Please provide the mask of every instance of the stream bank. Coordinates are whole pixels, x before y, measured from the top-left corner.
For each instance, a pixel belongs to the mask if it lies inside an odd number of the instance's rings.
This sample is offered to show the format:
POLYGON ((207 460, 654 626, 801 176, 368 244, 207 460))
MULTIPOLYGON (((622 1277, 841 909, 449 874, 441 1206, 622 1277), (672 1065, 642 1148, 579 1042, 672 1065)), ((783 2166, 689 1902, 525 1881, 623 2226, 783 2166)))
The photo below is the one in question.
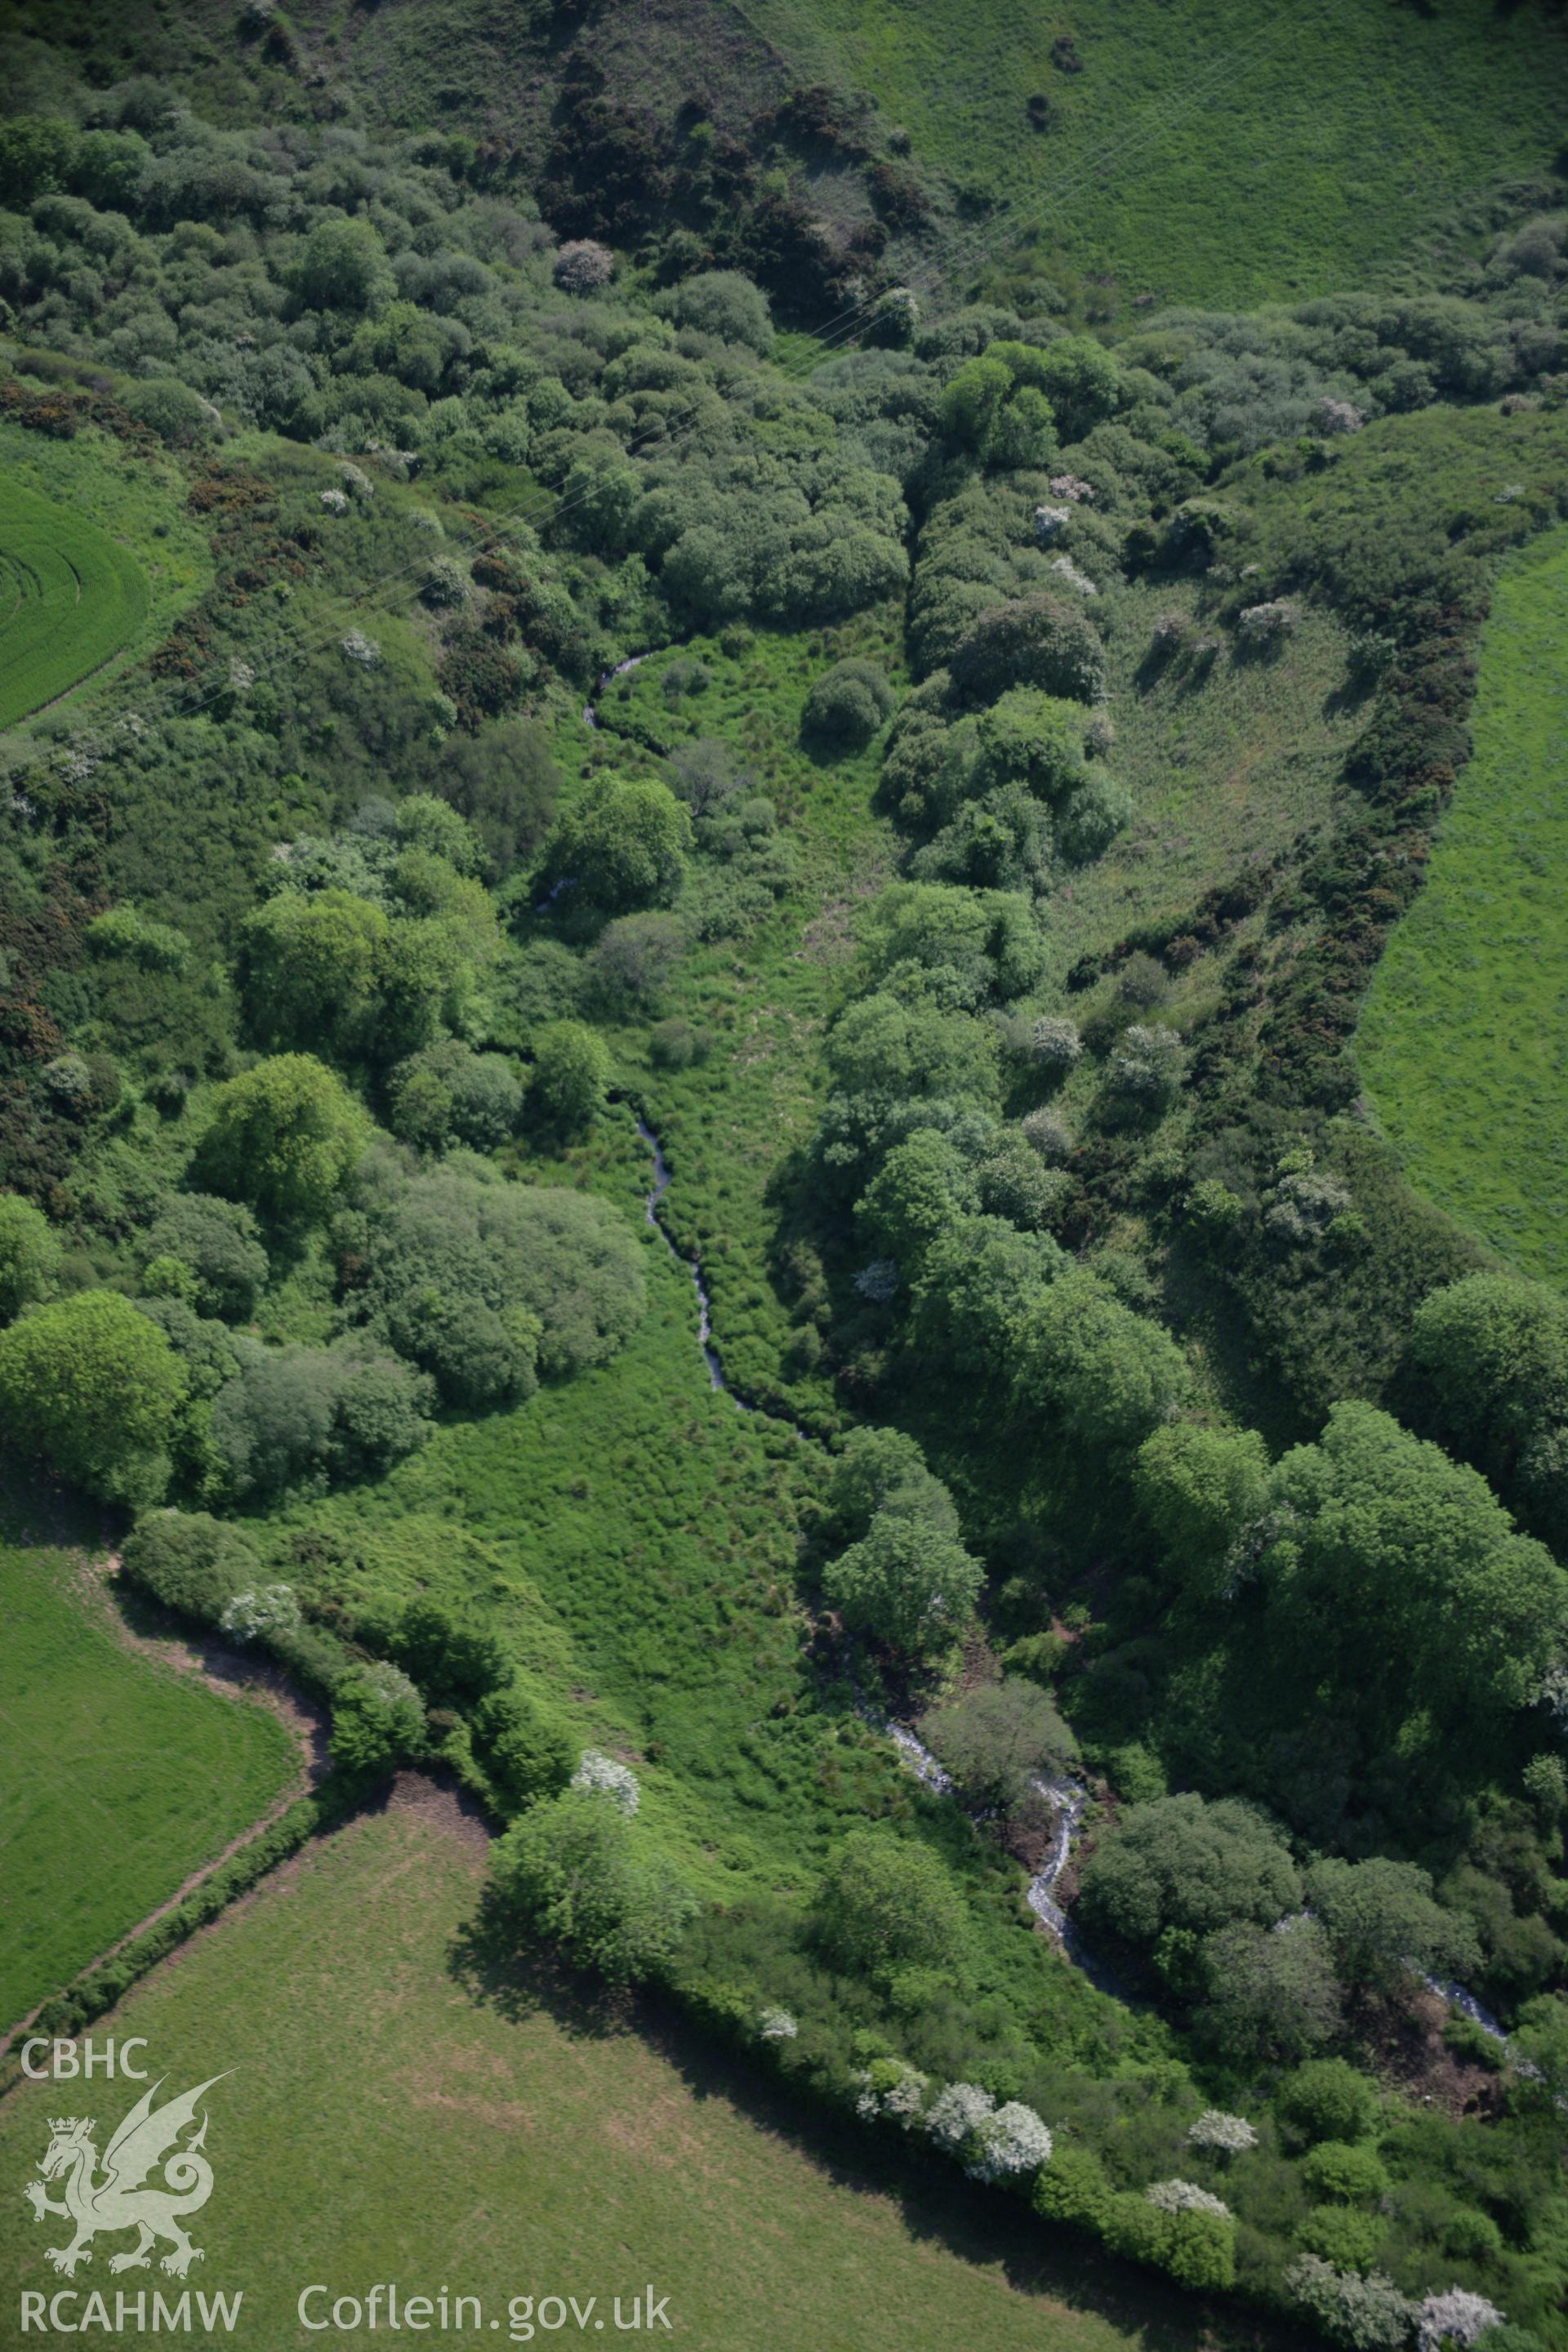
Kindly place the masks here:
MULTIPOLYGON (((1054 1831, 1051 1849, 1044 1864, 1029 1881, 1026 1897, 1038 1922, 1078 1966, 1107 1990, 1116 1989, 1090 1959, 1052 1892, 1069 1856, 1089 1801, 1087 1790, 1076 1780, 1037 1779, 1034 1787, 1053 1807, 1054 1831)), ((713 1342, 710 1298, 698 1259, 683 1255, 659 1219, 658 1207, 672 1181, 658 1136, 641 1112, 634 1112, 637 1129, 653 1157, 654 1185, 645 1196, 646 1221, 658 1232, 673 1259, 689 1274, 699 1308, 699 1344, 712 1391, 727 1394, 740 1412, 757 1411, 731 1388, 713 1342)), ((863 1705, 862 1718, 890 1738, 921 1781, 935 1793, 956 1797, 953 1781, 938 1760, 909 1727, 863 1705)), ((797 1439, 805 1443, 809 1433, 795 1423, 787 1423, 797 1439)))

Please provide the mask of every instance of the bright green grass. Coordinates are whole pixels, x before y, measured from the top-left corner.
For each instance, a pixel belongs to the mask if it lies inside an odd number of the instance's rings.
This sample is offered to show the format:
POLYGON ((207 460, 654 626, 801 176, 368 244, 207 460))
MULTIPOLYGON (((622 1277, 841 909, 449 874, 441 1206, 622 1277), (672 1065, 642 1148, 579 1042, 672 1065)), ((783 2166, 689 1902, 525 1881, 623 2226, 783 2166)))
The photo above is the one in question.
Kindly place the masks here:
POLYGON ((1568 531, 1540 541, 1500 577, 1487 629, 1473 722, 1476 749, 1437 838, 1425 887, 1381 962, 1363 1014, 1356 1048, 1370 1097, 1412 1179, 1523 1272, 1568 1284, 1568 915, 1563 896, 1568 842, 1568 531))
MULTIPOLYGON (((963 1889, 987 1981, 1026 2008, 1047 2039, 1099 2048, 1111 2004, 1042 1941, 1023 1903, 1021 1873, 952 1805, 926 1798, 890 1742, 871 1731, 807 1651, 795 1586, 804 1501, 820 1496, 825 1460, 815 1444, 712 1391, 699 1349, 690 1279, 648 1234, 648 1308, 635 1336, 612 1361, 502 1412, 447 1425, 384 1483, 297 1506, 252 1529, 298 1590, 385 1611, 422 1591, 484 1622, 507 1645, 521 1679, 581 1742, 625 1756, 642 1782, 641 1822, 707 1904, 810 1893, 841 1836, 868 1817, 888 1819, 940 1852, 963 1889), (290 1538, 304 1527, 317 1538, 300 1560, 290 1538)), ((594 1181, 640 1220, 647 1161, 626 1114, 603 1122, 594 1181)))
POLYGON ((1343 754, 1364 719, 1364 710, 1342 702, 1347 651, 1343 632, 1329 613, 1308 607, 1300 631, 1266 661, 1233 658, 1231 633, 1214 624, 1208 632, 1219 647, 1207 669, 1150 669, 1145 660, 1155 619, 1162 612, 1194 609, 1197 592, 1185 581, 1131 587, 1121 597, 1110 652, 1110 714, 1118 734, 1110 769, 1133 796, 1133 818, 1103 856, 1056 891, 1046 908, 1048 988, 1083 954, 1102 952, 1132 929, 1189 910, 1207 889, 1285 849, 1300 832, 1329 816, 1343 754))
POLYGON ((178 1671, 126 1651, 73 1581, 83 1574, 78 1554, 5 1546, 0 1551, 5 1640, 0 1649, 0 1720, 6 1761, 0 1798, 0 2031, 8 2026, 145 1916, 266 1810, 288 1780, 295 1757, 286 1727, 262 1707, 220 1695, 178 1671))
MULTIPOLYGON (((803 1447, 785 1432, 711 1391, 699 1350, 691 1283, 652 1234, 647 1236, 648 1312, 616 1359, 504 1412, 448 1424, 384 1482, 299 1507, 275 1525, 274 1541, 299 1523, 331 1532, 363 1559, 363 1570, 330 1569, 326 1587, 353 1600, 408 1597, 422 1588, 483 1616, 551 1706, 565 1707, 578 1739, 631 1752, 645 1780, 645 1817, 710 1896, 806 1882, 834 1814, 817 1802, 818 1758, 840 1749, 838 1730, 816 1717, 797 1738, 795 1717, 811 1696, 792 1591, 803 1447)), ((884 1803, 913 1790, 892 1749, 847 1721, 837 1770, 884 1803)), ((624 1113, 599 1145, 629 1216, 640 1218, 647 1160, 624 1113)), ((279 1570, 307 1586, 310 1570, 296 1571, 280 1548, 279 1570)))
MULTIPOLYGON (((0 519, 8 511, 4 499, 42 501, 52 538, 67 548, 77 527, 91 543, 101 543, 133 588, 136 611, 117 651, 128 655, 159 630, 167 629, 212 582, 212 549, 202 523, 188 505, 188 483, 172 457, 125 443, 96 425, 87 425, 68 442, 0 423, 0 519)), ((4 618, 20 608, 0 599, 0 728, 24 715, 12 691, 16 647, 4 618)), ((100 688, 81 677, 76 708, 84 708, 100 688)), ((5 569, 5 524, 0 521, 0 572, 5 569)), ((81 616, 74 599, 60 611, 81 616)), ((125 663, 110 663, 111 678, 125 663)))
MULTIPOLYGON (((104 2030, 148 2037, 147 2063, 176 2090, 226 2072, 207 2104, 216 2188, 193 2232, 205 2257, 185 2282, 193 2290, 245 2294, 236 2338, 278 2352, 327 2340, 299 2328, 297 2294, 313 2280, 343 2295, 395 2279, 405 2295, 447 2288, 482 2298, 482 2331, 461 2340, 509 2344, 508 2300, 518 2295, 633 2296, 649 2284, 668 2299, 669 2340, 709 2352, 1111 2352, 1119 2345, 1176 2347, 1258 2339, 1256 2327, 1212 2331, 1200 2306, 1093 2260, 1018 2209, 942 2173, 877 2172, 877 2150, 842 2134, 823 2147, 819 2117, 799 2135, 783 2102, 714 2060, 691 2036, 597 2032, 524 1979, 483 2002, 451 1974, 452 1949, 474 1914, 484 1863, 482 1843, 445 1811, 399 1808, 358 1821, 267 1884, 256 1897, 135 1990, 104 2030)), ((61 2225, 39 2225, 15 2192, 0 2201, 0 2270, 10 2294, 65 2286, 43 2261, 61 2225)), ((0 2111, 0 2176, 19 2184, 41 2156, 60 2088, 25 2084, 0 2111)), ((131 2241, 104 2239, 79 2289, 106 2289, 173 2288, 157 2270, 110 2281, 106 2259, 131 2241)), ((100 2081, 91 2100, 104 2138, 130 2095, 100 2081)))
POLYGON ((0 475, 0 727, 12 725, 102 667, 134 635, 148 608, 147 584, 133 557, 79 511, 39 497, 8 475, 0 475))
POLYGON ((773 1272, 784 1195, 773 1182, 783 1162, 809 1147, 824 1083, 819 1044, 851 982, 857 916, 884 881, 893 878, 899 839, 873 804, 880 769, 880 739, 855 756, 815 759, 799 741, 799 713, 813 679, 849 654, 876 660, 902 687, 901 612, 892 605, 820 634, 759 632, 748 652, 731 658, 709 638, 651 658, 605 698, 601 717, 613 729, 619 709, 635 715, 672 743, 692 735, 727 741, 776 803, 800 862, 796 885, 747 937, 694 948, 683 957, 658 1013, 711 1031, 715 1050, 707 1063, 674 1073, 651 1062, 646 1019, 615 1034, 623 1082, 638 1091, 664 1143, 673 1180, 663 1214, 683 1247, 702 1258, 724 1365, 744 1393, 766 1395, 818 1426, 839 1409, 829 1381, 802 1368, 791 1352, 798 1334, 773 1272), (667 668, 693 651, 712 675, 709 689, 669 710, 661 688, 667 668))
POLYGON ((873 91, 887 117, 911 131, 916 157, 1005 200, 1008 211, 963 230, 962 247, 973 270, 1007 269, 1018 234, 1034 229, 1033 258, 1047 274, 1115 273, 1122 291, 1226 306, 1311 294, 1352 282, 1398 254, 1463 197, 1511 172, 1546 168, 1560 144, 1568 53, 1562 28, 1531 0, 1512 10, 1468 0, 1431 10, 1329 0, 1289 8, 1222 0, 1198 10, 1161 0, 1079 0, 1026 8, 1006 0, 745 0, 744 18, 783 49, 799 77, 873 91), (1030 129, 1026 102, 1036 92, 1051 100, 1057 123, 1045 136, 1030 129), (1052 41, 1071 33, 1084 70, 1065 74, 1050 62, 1052 41))

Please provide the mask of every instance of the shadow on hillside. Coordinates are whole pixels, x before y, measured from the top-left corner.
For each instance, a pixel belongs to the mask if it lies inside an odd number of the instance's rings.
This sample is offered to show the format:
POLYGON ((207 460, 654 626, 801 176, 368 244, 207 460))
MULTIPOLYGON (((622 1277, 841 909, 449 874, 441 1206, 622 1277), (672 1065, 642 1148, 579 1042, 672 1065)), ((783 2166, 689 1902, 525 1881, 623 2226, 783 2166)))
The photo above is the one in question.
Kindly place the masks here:
POLYGON ((489 1887, 481 1895, 474 1916, 457 1931, 447 1950, 448 1972, 476 2003, 512 2022, 542 2011, 565 2032, 579 2038, 606 2038, 639 2029, 641 2021, 634 1996, 619 1993, 570 1969, 545 1949, 519 1949, 515 1916, 510 1916, 489 1887))
POLYGON ((887 2139, 817 2105, 798 2101, 745 2056, 724 2051, 669 2002, 650 1998, 641 2003, 636 2022, 646 2039, 679 2074, 697 2098, 721 2098, 763 2131, 788 2142, 837 2186, 857 2193, 894 2199, 911 2239, 936 2244, 978 2266, 1000 2264, 1011 2286, 1075 2310, 1095 2313, 1131 2341, 1166 2351, 1305 2352, 1312 2339, 1243 2312, 1233 2304, 1213 2303, 1111 2258, 1076 2234, 1040 2221, 1025 2204, 964 2180, 949 2162, 887 2139))
POLYGON ((787 2144, 841 2189, 896 2200, 909 2235, 980 2266, 1000 2265, 1012 2287, 1077 2312, 1093 2313, 1137 2346, 1157 2352, 1310 2352, 1317 2340, 1244 2311, 1231 2302, 1211 2302, 1106 2255, 1082 2238, 1038 2221, 1025 2205, 971 2184, 942 2159, 887 2141, 847 2117, 796 2098, 744 2055, 724 2049, 666 1997, 599 1993, 541 1953, 520 1952, 500 1910, 487 1897, 450 1946, 449 1970, 475 2000, 512 2020, 543 2011, 569 2035, 604 2039, 635 2032, 678 2073, 697 2100, 721 2100, 772 2138, 787 2144))

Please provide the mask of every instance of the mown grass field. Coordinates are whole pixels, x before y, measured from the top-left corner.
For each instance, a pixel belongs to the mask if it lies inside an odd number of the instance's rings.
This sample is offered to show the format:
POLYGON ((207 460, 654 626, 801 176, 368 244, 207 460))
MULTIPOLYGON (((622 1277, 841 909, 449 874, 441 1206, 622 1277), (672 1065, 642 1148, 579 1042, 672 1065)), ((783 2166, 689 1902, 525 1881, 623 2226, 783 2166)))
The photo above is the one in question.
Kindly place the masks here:
POLYGON ((67 691, 105 664, 135 635, 149 607, 148 585, 135 559, 79 511, 39 496, 7 474, 0 477, 0 727, 11 725, 67 691))
POLYGON ((29 1549, 0 1545, 0 1583, 6 1638, 0 1647, 0 1719, 7 1761, 0 1789, 0 2031, 9 2026, 152 1911, 268 1809, 295 1768, 294 1742, 282 1723, 262 1706, 218 1694, 190 1676, 123 1647, 83 1588, 80 1555, 61 1548, 29 1549))
POLYGON ((1119 291, 1215 305, 1298 298, 1352 283, 1396 256, 1471 192, 1553 160, 1568 83, 1568 37, 1536 0, 1508 9, 1467 0, 1434 11, 1332 0, 1263 11, 1247 0, 1217 0, 1199 12, 1154 0, 1085 0, 1033 9, 985 0, 744 0, 743 18, 778 45, 800 78, 874 92, 887 118, 910 131, 915 155, 1004 207, 961 233, 973 271, 1005 283, 1025 231, 1027 260, 1043 273, 1122 280, 1119 291), (1026 104, 1037 94, 1050 101, 1050 128, 1034 131, 1026 104), (1055 63, 1052 46, 1066 36, 1079 69, 1055 63))
POLYGON ((1475 749, 1436 841, 1425 887, 1391 942, 1372 986, 1358 1031, 1357 1054, 1374 1109, 1415 1181, 1523 1272, 1568 1284, 1568 919, 1562 881, 1568 866, 1568 678, 1562 652, 1568 638, 1568 531, 1538 541, 1500 577, 1486 633, 1473 722, 1475 749))
MULTIPOLYGON (((273 2352, 319 2342, 298 2325, 296 2297, 312 2281, 348 2295, 395 2280, 405 2295, 447 2289, 481 2297, 480 2341, 510 2342, 510 2297, 593 2296, 666 2295, 671 2338, 708 2352, 755 2352, 784 2343, 809 2352, 1109 2352, 1126 2344, 1178 2347, 1261 2340, 1245 2322, 1212 2330, 1201 2307, 1110 2267, 944 2172, 891 2172, 855 2137, 830 2136, 656 2019, 648 2035, 603 2030, 528 1976, 466 1982, 453 1971, 484 1870, 483 1840, 448 1802, 428 1797, 356 1822, 286 1868, 134 1992, 101 2030, 148 2037, 147 2063, 177 2089, 233 2069, 210 2095, 207 2145, 216 2187, 193 2233, 205 2253, 189 2285, 246 2295, 237 2335, 273 2352)), ((25 2084, 0 2108, 0 2178, 20 2182, 42 2153, 59 2088, 25 2084)), ((59 2288, 43 2249, 59 2239, 13 2194, 0 2202, 0 2266, 14 2291, 59 2288)), ((103 2125, 117 2119, 129 2095, 97 2082, 91 2105, 103 2125)), ((106 2287, 107 2239, 79 2288, 106 2287)), ((112 2284, 170 2286, 156 2270, 112 2284)))

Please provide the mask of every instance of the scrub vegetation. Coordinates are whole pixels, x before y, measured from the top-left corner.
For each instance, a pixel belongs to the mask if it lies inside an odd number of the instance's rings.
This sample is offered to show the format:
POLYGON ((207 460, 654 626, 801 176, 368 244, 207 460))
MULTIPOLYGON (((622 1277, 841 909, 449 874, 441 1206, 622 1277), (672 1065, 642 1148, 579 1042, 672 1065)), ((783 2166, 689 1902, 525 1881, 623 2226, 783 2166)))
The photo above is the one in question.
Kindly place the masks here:
MULTIPOLYGON (((1298 62, 1271 150, 1297 192, 1247 249, 1206 247, 1164 163, 1136 204, 1085 202, 1085 239, 1142 239, 1153 300, 1122 309, 1038 250, 999 252, 978 286, 947 244, 965 79, 1026 36, 927 10, 915 24, 962 55, 950 103, 901 124, 740 36, 696 76, 692 16, 648 29, 647 102, 623 95, 630 18, 561 35, 515 120, 477 94, 541 35, 450 6, 335 26, 189 6, 157 27, 34 6, 0 136, 5 429, 70 508, 149 556, 153 626, 139 657, 9 736, 0 866, 0 1415, 26 1472, 102 1513, 130 1591, 279 1666, 331 1720, 327 1780, 105 1970, 51 1948, 50 2030, 85 2023, 286 1853, 324 1891, 388 1826, 317 1839, 412 1765, 464 1791, 493 1832, 471 1948, 596 2000, 664 2003, 800 2123, 909 2152, 939 2197, 1059 2252, 1074 2231, 1161 2279, 1365 2352, 1562 2352, 1568 2027, 1568 1311, 1533 1257, 1426 1165, 1531 1166, 1549 1095, 1499 1055, 1485 1130, 1407 1008, 1411 958, 1453 971, 1454 858, 1494 870, 1510 729, 1551 741, 1542 666, 1568 494, 1568 216, 1544 135, 1561 30, 1528 7, 1433 28, 1416 13, 1246 22, 1298 62), (1408 136, 1463 113, 1446 170, 1331 268, 1342 215, 1301 163, 1309 115, 1403 185, 1408 149, 1362 131, 1382 73, 1409 68, 1408 136), (1464 215, 1401 253, 1399 228, 1463 195, 1464 215)), ((973 152, 996 199, 1027 139, 1078 141, 1187 34, 1134 16, 1046 28, 1039 126, 973 152)), ((1487 929, 1550 1025, 1550 910, 1499 875, 1516 921, 1487 929)), ((363 1939, 354 1968, 455 2015, 421 1913, 390 1958, 363 1939)), ((246 1926, 203 1946, 214 2001, 244 2000, 246 1926)), ((1499 969, 1464 983, 1499 1022, 1512 982, 1499 969)), ((1222 173, 1213 219, 1247 230, 1222 173)))

